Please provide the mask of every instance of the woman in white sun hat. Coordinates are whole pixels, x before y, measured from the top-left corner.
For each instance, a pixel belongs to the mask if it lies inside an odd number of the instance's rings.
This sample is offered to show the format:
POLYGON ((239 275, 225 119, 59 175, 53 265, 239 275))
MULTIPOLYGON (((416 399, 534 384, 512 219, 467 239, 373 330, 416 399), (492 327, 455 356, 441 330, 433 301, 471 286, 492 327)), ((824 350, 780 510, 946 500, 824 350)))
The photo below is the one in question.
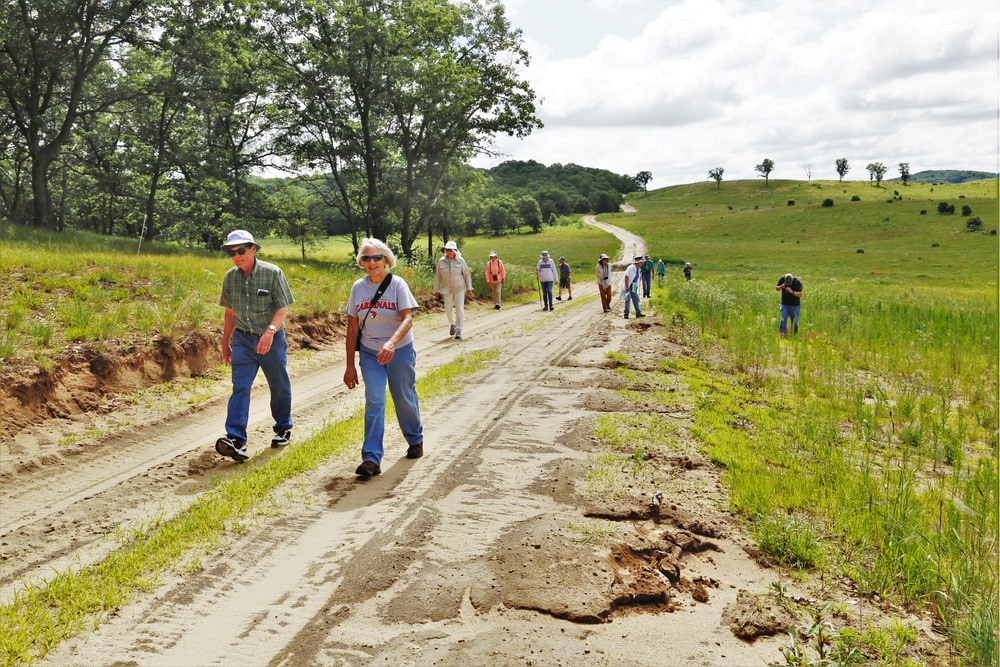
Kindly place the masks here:
POLYGON ((438 261, 434 281, 434 293, 437 298, 444 298, 445 311, 450 325, 450 335, 457 339, 461 339, 464 319, 464 304, 466 295, 471 298, 473 294, 473 289, 470 271, 455 242, 451 240, 444 245, 444 255, 438 261))

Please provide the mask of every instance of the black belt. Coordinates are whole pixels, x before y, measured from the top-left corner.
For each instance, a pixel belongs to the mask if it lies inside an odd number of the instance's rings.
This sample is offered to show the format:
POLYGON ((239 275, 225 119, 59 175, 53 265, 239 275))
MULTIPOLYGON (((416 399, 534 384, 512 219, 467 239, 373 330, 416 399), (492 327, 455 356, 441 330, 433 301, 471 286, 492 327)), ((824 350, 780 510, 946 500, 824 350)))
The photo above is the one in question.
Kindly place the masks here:
POLYGON ((245 335, 252 336, 256 336, 258 337, 263 335, 262 333, 260 334, 253 333, 252 331, 243 330, 243 329, 236 328, 235 331, 245 335))

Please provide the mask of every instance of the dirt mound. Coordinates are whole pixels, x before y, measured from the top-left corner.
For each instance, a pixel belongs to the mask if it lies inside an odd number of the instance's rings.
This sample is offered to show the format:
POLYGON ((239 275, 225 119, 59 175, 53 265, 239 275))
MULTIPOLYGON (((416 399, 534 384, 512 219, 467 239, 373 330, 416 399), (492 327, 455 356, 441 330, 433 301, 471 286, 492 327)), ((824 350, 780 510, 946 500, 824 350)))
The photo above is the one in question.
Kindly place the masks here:
MULTIPOLYGON (((4 434, 0 439, 10 439, 20 430, 51 418, 71 418, 82 413, 106 414, 117 407, 116 396, 184 377, 200 377, 223 363, 219 346, 221 328, 210 332, 189 334, 180 339, 155 338, 147 344, 106 342, 73 344, 67 347, 52 368, 48 370, 28 365, 6 365, 0 377, 0 429, 4 434)), ((327 314, 322 316, 289 318, 286 326, 291 343, 305 349, 320 349, 340 340, 346 327, 343 314, 327 314)))

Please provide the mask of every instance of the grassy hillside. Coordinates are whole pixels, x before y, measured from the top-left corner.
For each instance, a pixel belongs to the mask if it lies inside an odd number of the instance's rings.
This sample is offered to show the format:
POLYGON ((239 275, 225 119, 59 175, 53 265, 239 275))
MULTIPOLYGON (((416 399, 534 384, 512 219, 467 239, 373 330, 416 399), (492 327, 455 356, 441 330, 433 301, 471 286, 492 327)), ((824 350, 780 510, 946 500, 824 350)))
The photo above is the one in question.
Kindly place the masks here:
POLYGON ((956 185, 936 186, 925 184, 876 188, 867 183, 826 181, 807 182, 774 180, 766 188, 763 181, 742 181, 692 184, 659 189, 646 196, 636 192, 627 199, 642 214, 640 223, 634 213, 600 217, 645 236, 652 255, 671 263, 676 274, 684 261, 691 261, 697 274, 738 276, 776 282, 777 275, 792 272, 808 281, 848 280, 866 284, 906 281, 916 285, 965 288, 973 281, 997 285, 998 239, 988 233, 998 228, 997 179, 956 185), (983 222, 984 233, 966 233, 966 219, 958 213, 967 204, 983 222), (956 215, 938 215, 937 207, 943 201, 956 205, 956 215), (833 207, 822 207, 825 198, 833 201, 833 207))

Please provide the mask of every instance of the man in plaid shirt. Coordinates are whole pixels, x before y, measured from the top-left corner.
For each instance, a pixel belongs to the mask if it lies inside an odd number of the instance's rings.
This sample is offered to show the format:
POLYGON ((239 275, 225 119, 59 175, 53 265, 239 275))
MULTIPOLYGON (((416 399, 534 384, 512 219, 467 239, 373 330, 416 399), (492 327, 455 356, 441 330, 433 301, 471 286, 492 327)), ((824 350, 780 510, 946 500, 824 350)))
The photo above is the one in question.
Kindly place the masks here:
POLYGON ((263 370, 271 393, 270 407, 274 421, 271 447, 281 447, 288 444, 292 430, 290 377, 287 371, 287 343, 283 326, 288 307, 294 301, 281 268, 256 258, 256 253, 261 247, 247 230, 236 230, 229 234, 222 247, 232 259, 234 265, 225 275, 219 304, 225 307, 224 326, 221 347, 224 362, 232 367, 233 393, 229 401, 225 436, 216 441, 216 451, 239 462, 249 459, 246 447, 251 389, 258 370, 263 370))

